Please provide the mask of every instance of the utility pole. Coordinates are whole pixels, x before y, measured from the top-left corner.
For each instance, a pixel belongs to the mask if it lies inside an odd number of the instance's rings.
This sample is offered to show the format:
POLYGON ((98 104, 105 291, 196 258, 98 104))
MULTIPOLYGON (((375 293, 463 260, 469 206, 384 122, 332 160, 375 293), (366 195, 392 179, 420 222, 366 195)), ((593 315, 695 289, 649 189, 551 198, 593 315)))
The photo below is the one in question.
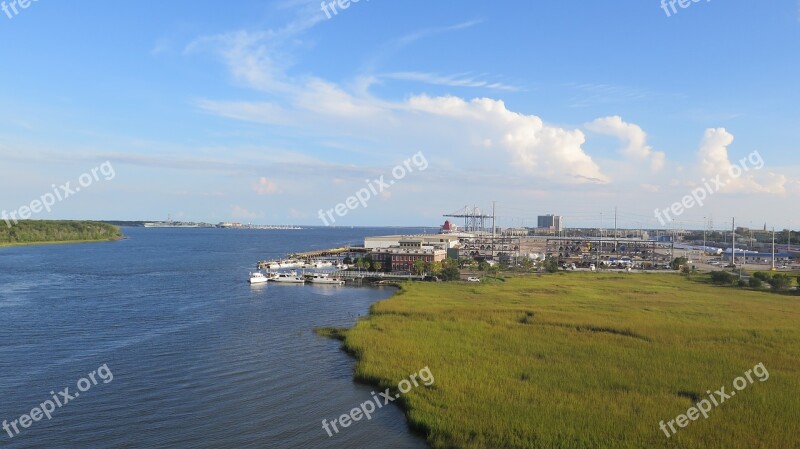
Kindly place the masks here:
POLYGON ((736 236, 735 229, 736 231, 735 224, 735 216, 732 220, 732 264, 735 268, 736 263, 735 262, 736 242, 735 240, 736 236))
POLYGON ((704 221, 703 222, 703 244, 701 256, 701 263, 705 263, 706 245, 706 217, 703 217, 704 221))
POLYGON ((615 209, 614 228, 614 252, 617 253, 617 243, 618 245, 617 238, 617 230, 618 232, 617 223, 617 208, 615 205, 615 209))
POLYGON ((775 230, 773 226, 772 239, 772 267, 771 271, 776 271, 775 256, 775 230))

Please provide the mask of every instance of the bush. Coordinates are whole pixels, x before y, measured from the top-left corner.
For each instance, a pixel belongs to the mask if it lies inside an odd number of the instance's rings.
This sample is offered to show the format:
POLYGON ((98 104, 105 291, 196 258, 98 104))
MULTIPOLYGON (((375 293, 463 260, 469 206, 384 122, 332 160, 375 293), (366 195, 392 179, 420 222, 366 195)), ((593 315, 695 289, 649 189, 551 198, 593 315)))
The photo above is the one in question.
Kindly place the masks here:
POLYGON ((770 278, 771 278, 771 274, 766 272, 757 272, 753 274, 755 278, 763 282, 769 282, 770 278))
POLYGON ((749 285, 750 287, 755 289, 759 289, 763 287, 763 281, 757 277, 756 276, 749 278, 749 285))
POLYGON ((711 279, 713 284, 720 285, 729 285, 733 284, 735 278, 731 273, 724 271, 716 271, 711 273, 711 279))
POLYGON ((791 280, 788 275, 784 274, 776 274, 770 279, 770 284, 773 290, 780 291, 785 290, 791 285, 791 280))
POLYGON ((737 286, 741 288, 748 286, 748 283, 742 279, 741 279, 737 282, 737 286))

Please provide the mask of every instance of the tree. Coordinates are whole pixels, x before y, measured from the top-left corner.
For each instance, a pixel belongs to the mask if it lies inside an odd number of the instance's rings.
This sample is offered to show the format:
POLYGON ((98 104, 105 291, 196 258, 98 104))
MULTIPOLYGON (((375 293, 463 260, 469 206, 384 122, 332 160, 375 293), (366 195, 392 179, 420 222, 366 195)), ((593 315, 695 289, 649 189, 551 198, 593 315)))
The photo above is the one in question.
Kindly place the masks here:
POLYGON ((422 260, 416 260, 413 264, 413 269, 414 273, 418 275, 422 275, 425 271, 425 262, 422 260))
POLYGON ((350 256, 346 256, 343 260, 342 263, 348 265, 354 264, 353 263, 353 261, 351 257, 350 256))
POLYGON ((548 258, 543 264, 543 266, 546 272, 550 273, 554 273, 558 272, 558 263, 555 259, 551 258, 548 258))
POLYGON ((381 262, 374 261, 373 264, 372 264, 375 271, 379 272, 383 270, 383 267, 381 262))
POLYGON ((485 261, 480 261, 478 265, 478 270, 481 271, 485 271, 489 268, 489 264, 485 261))
POLYGON ((437 275, 441 274, 443 267, 441 262, 439 261, 435 261, 430 263, 430 271, 431 275, 437 275))
POLYGON ((748 283, 750 287, 755 289, 759 289, 763 287, 763 281, 757 277, 754 276, 750 278, 748 283))
POLYGON ((360 271, 365 268, 366 265, 364 260, 360 258, 357 258, 355 264, 356 266, 359 270, 360 271))
POLYGON ((685 257, 679 257, 674 259, 671 263, 671 268, 674 270, 678 270, 682 268, 680 267, 687 265, 689 260, 685 257))
POLYGON ((455 266, 450 265, 442 269, 441 276, 442 280, 447 281, 451 281, 460 280, 460 273, 459 269, 455 266))

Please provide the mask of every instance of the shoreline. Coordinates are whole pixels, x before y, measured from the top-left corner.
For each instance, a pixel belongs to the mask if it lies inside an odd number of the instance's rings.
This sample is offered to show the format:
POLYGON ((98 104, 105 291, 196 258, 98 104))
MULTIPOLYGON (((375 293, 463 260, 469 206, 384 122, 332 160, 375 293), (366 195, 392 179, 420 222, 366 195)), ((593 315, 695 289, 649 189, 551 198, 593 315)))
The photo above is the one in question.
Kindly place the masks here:
POLYGON ((7 243, 0 243, 0 248, 8 248, 17 247, 34 246, 57 245, 77 244, 100 243, 113 242, 125 239, 124 235, 110 239, 92 240, 77 240, 55 241, 31 242, 7 243))
MULTIPOLYGON (((397 381, 393 381, 383 378, 363 376, 358 373, 358 365, 363 362, 363 355, 356 349, 348 345, 348 333, 357 327, 359 323, 375 316, 373 308, 380 303, 390 301, 403 294, 405 290, 403 283, 396 282, 386 285, 395 289, 391 296, 372 304, 367 314, 357 320, 352 327, 328 327, 314 328, 313 331, 317 336, 341 342, 339 350, 346 354, 354 360, 353 379, 354 383, 376 388, 382 391, 388 388, 394 396, 397 392, 397 381)), ((428 439, 432 431, 421 423, 413 422, 410 415, 413 409, 401 394, 392 404, 397 405, 403 413, 410 434, 423 439, 428 448, 434 447, 428 439)))

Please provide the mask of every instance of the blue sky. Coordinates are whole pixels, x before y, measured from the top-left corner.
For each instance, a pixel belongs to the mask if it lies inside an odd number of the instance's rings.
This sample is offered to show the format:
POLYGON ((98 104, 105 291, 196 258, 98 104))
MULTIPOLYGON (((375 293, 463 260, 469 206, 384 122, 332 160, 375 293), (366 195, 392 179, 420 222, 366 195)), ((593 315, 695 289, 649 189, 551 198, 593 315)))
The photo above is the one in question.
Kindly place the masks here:
POLYGON ((40 0, 10 16, 0 10, 0 155, 2 162, 0 209, 13 211, 106 161, 113 163, 115 178, 98 182, 33 217, 44 219, 175 219, 264 223, 320 224, 319 211, 330 210, 381 175, 389 179, 394 167, 416 154, 424 154, 426 169, 417 169, 336 220, 337 225, 438 225, 443 215, 472 204, 486 209, 496 200, 501 225, 533 225, 537 214, 565 214, 568 225, 596 226, 618 206, 622 226, 661 227, 653 210, 666 209, 731 165, 757 151, 763 168, 749 170, 699 204, 688 208, 665 227, 700 228, 706 216, 720 229, 734 216, 744 226, 800 227, 800 213, 793 203, 800 189, 799 103, 800 5, 797 0, 697 2, 668 16, 656 0, 528 2, 362 0, 328 18, 318 1, 68 2, 40 0))

